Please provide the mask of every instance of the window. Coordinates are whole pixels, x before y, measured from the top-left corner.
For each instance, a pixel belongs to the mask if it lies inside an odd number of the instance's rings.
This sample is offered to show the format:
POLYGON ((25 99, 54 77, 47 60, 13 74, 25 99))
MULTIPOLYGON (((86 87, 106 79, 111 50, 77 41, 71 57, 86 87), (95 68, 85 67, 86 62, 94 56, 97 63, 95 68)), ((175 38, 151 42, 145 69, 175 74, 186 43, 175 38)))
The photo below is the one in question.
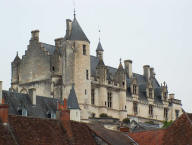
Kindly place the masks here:
POLYGON ((94 106, 95 102, 95 90, 93 88, 91 91, 91 104, 93 104, 94 106))
POLYGON ((151 105, 149 105, 149 115, 152 116, 153 116, 153 106, 151 105))
POLYGON ((55 67, 53 65, 52 67, 52 71, 54 72, 55 71, 55 67))
POLYGON ((18 110, 18 114, 23 116, 27 116, 27 110, 24 108, 19 108, 18 110))
POLYGON ((176 120, 179 116, 179 110, 175 110, 176 120))
POLYGON ((138 106, 137 102, 133 102, 133 108, 134 114, 137 114, 138 112, 138 106))
POLYGON ((168 120, 168 108, 164 108, 164 116, 165 120, 168 120))
POLYGON ((122 85, 125 86, 125 82, 123 80, 122 85))
POLYGON ((165 100, 167 100, 167 92, 165 92, 163 93, 164 99, 165 100))
POLYGON ((137 87, 135 83, 133 86, 133 94, 137 94, 137 87))
POLYGON ((152 98, 153 96, 153 89, 151 88, 149 88, 149 98, 152 98))
POLYGON ((86 55, 86 45, 83 45, 83 55, 86 55))
POLYGON ((108 92, 107 104, 109 108, 112 108, 112 93, 110 92, 108 92))
POLYGON ((126 106, 125 104, 125 111, 127 107, 126 106))
POLYGON ((85 96, 87 94, 87 90, 85 88, 85 96))
POLYGON ((89 80, 89 72, 90 71, 86 70, 86 79, 89 80))
POLYGON ((50 118, 55 119, 56 118, 56 114, 54 113, 48 112, 47 114, 47 118, 50 118))

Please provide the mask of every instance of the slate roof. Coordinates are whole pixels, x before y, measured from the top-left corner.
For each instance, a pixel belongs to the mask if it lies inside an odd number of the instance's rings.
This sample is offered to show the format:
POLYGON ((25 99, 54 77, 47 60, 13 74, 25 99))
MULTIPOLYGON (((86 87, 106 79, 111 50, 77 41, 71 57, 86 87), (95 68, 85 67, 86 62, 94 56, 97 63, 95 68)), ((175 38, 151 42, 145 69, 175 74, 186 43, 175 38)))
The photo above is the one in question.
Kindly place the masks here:
POLYGON ((100 41, 99 41, 96 51, 104 51, 100 41))
POLYGON ((70 121, 68 125, 68 126, 63 125, 65 122, 53 119, 46 119, 29 117, 25 117, 13 115, 9 115, 9 124, 5 126, 1 122, 0 125, 0 145, 97 145, 94 136, 92 136, 92 132, 86 124, 70 121), (72 134, 67 134, 69 129, 72 134))
POLYGON ((160 129, 156 130, 144 131, 133 133, 129 133, 128 135, 132 137, 138 144, 143 145, 192 145, 192 114, 187 113, 183 113, 178 119, 174 121, 172 125, 166 129, 160 129))
MULTIPOLYGON (((146 95, 146 90, 147 82, 144 76, 136 73, 133 73, 133 77, 136 78, 137 81, 139 86, 139 99, 145 102, 148 102, 146 95)), ((156 104, 162 104, 160 88, 160 86, 157 80, 156 79, 152 79, 152 83, 154 90, 155 94, 155 98, 154 100, 156 104)), ((95 56, 90 56, 91 74, 92 77, 96 76, 96 69, 98 62, 99 64, 99 59, 95 56)), ((113 79, 118 69, 110 66, 106 66, 107 68, 107 79, 113 79)), ((131 79, 127 76, 126 78, 128 87, 129 87, 131 83, 131 79)), ((127 89, 127 97, 131 97, 131 94, 129 89, 127 89)))
POLYGON ((69 40, 75 40, 86 41, 90 43, 90 42, 87 37, 83 31, 76 18, 75 16, 74 19, 72 23, 72 31, 70 37, 69 35, 69 40))
POLYGON ((50 55, 53 55, 55 50, 56 49, 54 45, 47 44, 45 43, 41 43, 44 48, 48 51, 50 55))
POLYGON ((67 103, 68 109, 80 109, 77 98, 74 87, 73 85, 72 88, 70 91, 70 93, 68 97, 67 103))
POLYGON ((128 135, 122 132, 110 130, 108 129, 106 129, 102 126, 98 124, 88 124, 89 127, 95 132, 97 136, 99 136, 109 143, 111 145, 137 145, 137 143, 131 139, 128 135))

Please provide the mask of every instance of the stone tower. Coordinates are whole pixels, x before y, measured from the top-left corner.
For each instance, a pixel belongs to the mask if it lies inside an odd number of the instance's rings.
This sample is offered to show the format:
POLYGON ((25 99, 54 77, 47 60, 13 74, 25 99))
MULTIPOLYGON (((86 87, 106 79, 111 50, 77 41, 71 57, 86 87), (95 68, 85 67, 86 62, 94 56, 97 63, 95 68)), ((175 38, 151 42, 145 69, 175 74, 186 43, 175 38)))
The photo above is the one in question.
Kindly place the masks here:
POLYGON ((68 96, 70 90, 72 85, 74 84, 75 90, 78 97, 78 101, 81 109, 82 111, 83 118, 87 118, 86 111, 85 111, 91 101, 90 99, 91 91, 90 69, 90 42, 85 34, 82 29, 77 20, 75 14, 74 17, 73 21, 69 20, 68 18, 67 22, 66 20, 67 26, 66 34, 64 38, 63 57, 64 58, 63 63, 64 70, 63 75, 64 90, 63 88, 64 95, 62 96, 68 96))

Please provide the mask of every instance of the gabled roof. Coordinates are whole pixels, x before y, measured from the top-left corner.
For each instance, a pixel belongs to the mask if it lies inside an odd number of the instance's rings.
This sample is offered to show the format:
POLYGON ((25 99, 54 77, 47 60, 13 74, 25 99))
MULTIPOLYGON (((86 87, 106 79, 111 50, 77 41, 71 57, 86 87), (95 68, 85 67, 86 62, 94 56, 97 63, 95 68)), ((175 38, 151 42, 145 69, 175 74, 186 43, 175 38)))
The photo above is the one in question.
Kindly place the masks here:
POLYGON ((70 93, 68 97, 67 103, 68 109, 80 109, 77 98, 74 87, 72 84, 72 90, 71 88, 70 93))
POLYGON ((99 41, 96 51, 104 51, 100 41, 99 41))
POLYGON ((42 45, 46 50, 47 51, 48 51, 50 55, 53 55, 56 48, 54 45, 52 45, 45 43, 41 43, 42 45))
POLYGON ((9 123, 8 125, 4 125, 0 122, 0 145, 97 145, 96 141, 96 137, 92 135, 93 133, 86 124, 70 121, 68 125, 66 126, 62 124, 65 123, 60 120, 52 119, 46 119, 30 117, 25 117, 13 115, 9 115, 8 117, 9 123), (71 133, 69 137, 67 130, 70 130, 72 134, 71 133))
POLYGON ((90 43, 90 42, 87 37, 83 31, 76 18, 75 16, 74 19, 72 23, 72 29, 70 37, 69 35, 69 40, 75 40, 86 41, 90 43))
POLYGON ((178 119, 174 121, 172 125, 166 129, 161 129, 146 131, 132 133, 127 134, 132 137, 138 144, 145 145, 192 145, 192 114, 187 113, 183 113, 178 119))

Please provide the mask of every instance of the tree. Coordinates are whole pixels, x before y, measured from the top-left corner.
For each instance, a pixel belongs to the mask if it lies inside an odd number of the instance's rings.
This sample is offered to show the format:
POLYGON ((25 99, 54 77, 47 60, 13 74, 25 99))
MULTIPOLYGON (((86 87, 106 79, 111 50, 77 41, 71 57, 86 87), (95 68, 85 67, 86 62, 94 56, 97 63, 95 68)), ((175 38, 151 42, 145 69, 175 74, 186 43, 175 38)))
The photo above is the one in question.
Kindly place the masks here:
POLYGON ((163 127, 161 128, 167 128, 173 123, 172 119, 171 121, 164 121, 163 123, 163 127))

